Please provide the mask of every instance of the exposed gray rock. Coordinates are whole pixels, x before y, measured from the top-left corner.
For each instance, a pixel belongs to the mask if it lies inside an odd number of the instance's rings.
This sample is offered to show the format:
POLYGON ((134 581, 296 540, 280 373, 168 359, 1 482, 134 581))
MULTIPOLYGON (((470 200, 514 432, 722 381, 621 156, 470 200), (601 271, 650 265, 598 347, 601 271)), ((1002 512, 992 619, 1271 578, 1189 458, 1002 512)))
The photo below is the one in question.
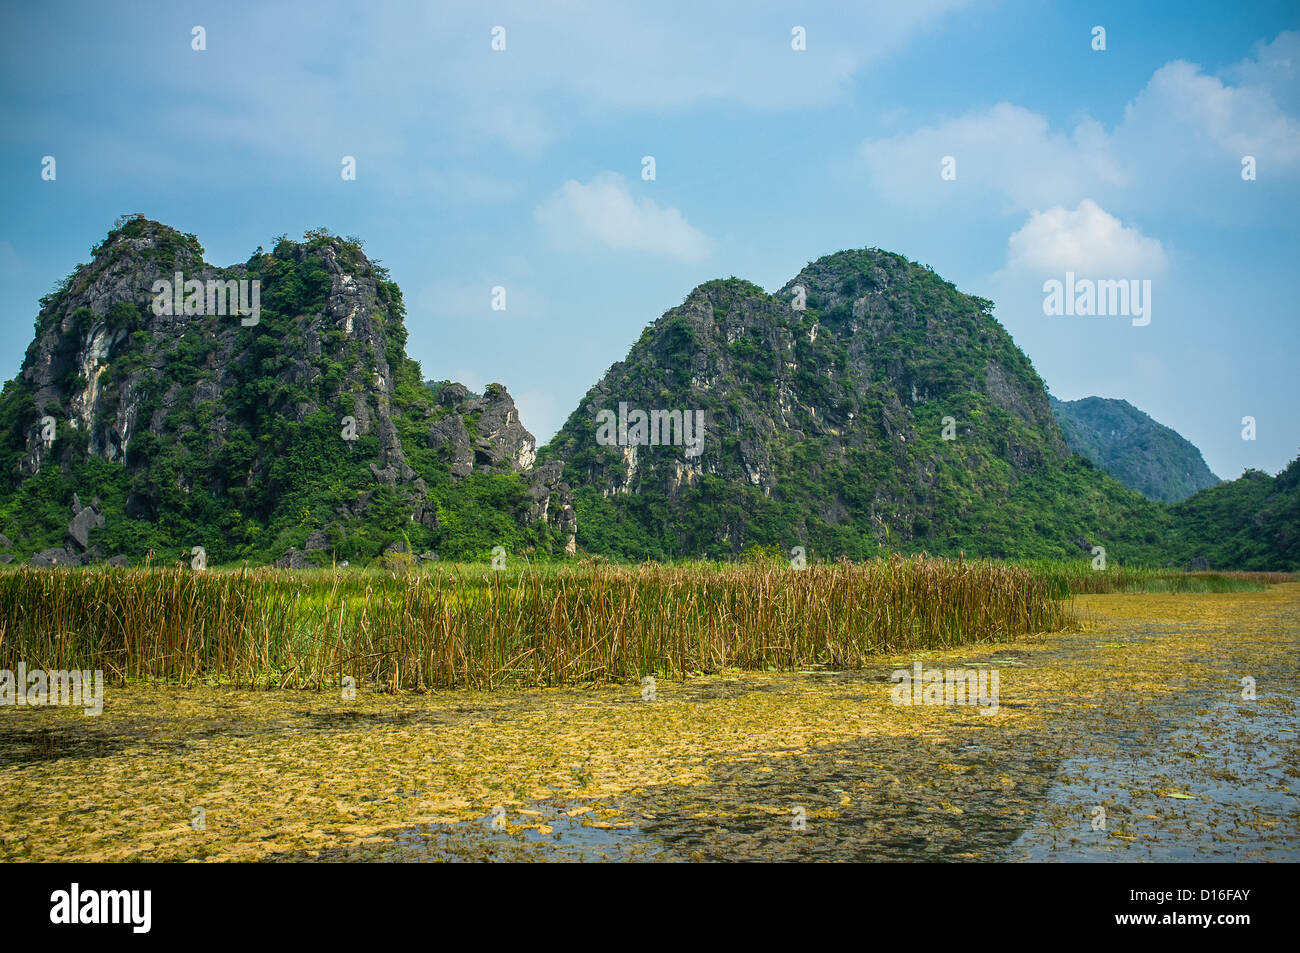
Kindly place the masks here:
POLYGON ((149 221, 134 238, 120 232, 96 249, 95 260, 73 274, 65 293, 43 306, 31 359, 24 361, 22 379, 33 389, 37 418, 28 434, 27 452, 19 465, 21 473, 33 474, 68 445, 57 440, 50 446, 43 441, 39 418, 48 414, 55 417, 60 433, 73 428, 88 435, 87 452, 110 461, 126 461, 133 436, 150 422, 136 419, 142 396, 135 385, 150 366, 160 366, 153 358, 186 331, 190 319, 183 315, 156 316, 149 307, 154 280, 170 280, 177 269, 198 280, 217 277, 217 270, 204 265, 197 245, 168 227, 149 221), (108 382, 102 374, 136 328, 149 332, 159 346, 130 380, 108 382), (110 326, 112 309, 119 304, 135 306, 139 321, 133 326, 110 326), (163 244, 170 250, 166 256, 155 254, 163 244), (70 378, 78 384, 69 390, 63 382, 70 378))
POLYGON ((321 551, 329 549, 329 541, 328 536, 323 530, 316 530, 309 535, 304 544, 304 548, 305 552, 321 551))
POLYGON ((430 428, 428 442, 430 448, 439 451, 443 460, 449 465, 453 479, 462 479, 474 471, 474 455, 470 439, 462 417, 459 413, 453 413, 433 423, 430 428))
POLYGON ((106 561, 107 566, 125 568, 130 566, 130 560, 125 554, 116 554, 106 561))
MULTIPOLYGON (((57 439, 49 446, 41 437, 40 417, 54 416, 60 435, 72 429, 88 434, 89 454, 130 466, 133 438, 146 431, 167 445, 184 434, 173 429, 186 412, 201 405, 218 408, 208 427, 211 454, 219 453, 232 428, 223 413, 244 373, 240 361, 248 336, 236 317, 153 313, 154 281, 172 281, 177 271, 198 282, 240 280, 249 272, 246 263, 220 268, 206 264, 195 238, 141 217, 127 217, 95 251, 95 258, 72 274, 64 290, 44 301, 37 335, 20 374, 33 393, 36 412, 19 469, 26 474, 36 474, 47 461, 69 451, 71 442, 57 439), (196 380, 186 386, 173 382, 150 415, 139 412, 151 399, 140 385, 144 376, 166 370, 169 355, 197 324, 208 350, 196 380), (104 374, 128 349, 138 370, 126 377, 104 374)), ((330 409, 356 418, 358 433, 378 440, 378 463, 384 482, 413 480, 392 421, 392 377, 385 305, 375 269, 359 250, 338 238, 299 244, 287 243, 281 254, 297 264, 318 260, 331 281, 322 311, 302 317, 302 347, 290 349, 280 373, 289 383, 305 385, 319 376, 321 359, 336 361, 346 368, 338 392, 341 406, 330 409), (339 330, 346 336, 342 343, 332 340, 339 330)), ((159 492, 146 483, 126 501, 130 518, 153 519, 160 504, 159 492)), ((302 402, 265 408, 298 421, 322 408, 302 402)))
MULTIPOLYGON (((94 248, 94 256, 42 301, 36 335, 19 374, 35 405, 21 422, 27 445, 17 469, 28 476, 81 452, 125 466, 131 478, 125 500, 113 499, 113 512, 124 503, 128 520, 163 521, 172 489, 231 498, 264 484, 283 449, 260 432, 251 452, 237 444, 249 410, 241 396, 252 376, 270 372, 265 353, 254 355, 249 345, 271 322, 251 331, 233 314, 201 313, 155 314, 154 282, 163 281, 237 282, 287 267, 305 278, 301 312, 277 317, 293 322, 292 338, 275 345, 273 373, 286 384, 254 409, 257 418, 302 422, 324 411, 335 421, 352 416, 359 441, 338 443, 338 452, 407 504, 414 522, 433 531, 438 529, 437 505, 404 455, 401 436, 412 421, 430 428, 429 444, 442 451, 454 480, 479 470, 525 472, 532 467, 536 447, 505 388, 493 383, 479 396, 460 383, 443 384, 435 396, 395 391, 393 359, 406 335, 395 290, 356 243, 314 231, 301 242, 279 241, 270 255, 259 249, 245 263, 222 267, 206 264, 197 238, 139 216, 127 216, 94 248), (183 440, 190 454, 224 464, 201 471, 182 467, 172 482, 145 478, 154 463, 136 450, 141 446, 173 447, 183 440), (39 421, 52 416, 58 428, 52 443, 39 421)), ((46 554, 44 562, 62 564, 80 555, 93 560, 95 530, 103 525, 103 507, 76 497, 65 543, 69 555, 46 554)), ((363 493, 338 504, 336 514, 346 533, 349 520, 367 520, 374 493, 363 493)), ((337 537, 330 528, 323 543, 314 533, 303 552, 329 551, 337 537)))
POLYGON ((536 460, 536 440, 522 425, 514 401, 504 386, 496 383, 488 385, 483 395, 472 395, 462 384, 445 384, 438 393, 438 405, 451 412, 434 420, 430 425, 428 447, 439 451, 456 479, 462 479, 475 470, 528 472, 536 460))
POLYGON ((396 488, 398 479, 398 473, 390 466, 380 469, 374 463, 370 463, 369 468, 372 475, 377 482, 390 488, 396 488))
POLYGON ((439 394, 438 400, 441 405, 445 407, 456 407, 468 397, 470 393, 467 387, 461 384, 452 382, 444 386, 439 394))
POLYGON ((85 563, 84 555, 65 548, 51 548, 31 556, 30 565, 37 567, 70 566, 79 566, 85 563))
POLYGON ((105 518, 94 505, 82 507, 74 495, 74 516, 68 526, 65 539, 68 544, 73 545, 84 552, 89 546, 89 534, 92 529, 101 528, 105 525, 105 518))
POLYGON ((495 469, 505 463, 518 472, 530 470, 536 458, 536 439, 521 425, 516 406, 504 386, 490 383, 484 394, 482 411, 477 426, 478 435, 474 445, 476 464, 495 469))
POLYGON ((572 556, 576 550, 577 519, 570 487, 562 478, 564 467, 562 461, 551 461, 533 471, 530 477, 529 495, 531 502, 524 521, 529 525, 544 522, 551 523, 566 541, 566 552, 572 556))
POLYGON ((436 531, 439 525, 436 502, 420 497, 413 511, 413 521, 436 531))
POLYGON ((312 564, 308 560, 305 554, 291 546, 275 563, 276 568, 297 570, 311 568, 312 564))

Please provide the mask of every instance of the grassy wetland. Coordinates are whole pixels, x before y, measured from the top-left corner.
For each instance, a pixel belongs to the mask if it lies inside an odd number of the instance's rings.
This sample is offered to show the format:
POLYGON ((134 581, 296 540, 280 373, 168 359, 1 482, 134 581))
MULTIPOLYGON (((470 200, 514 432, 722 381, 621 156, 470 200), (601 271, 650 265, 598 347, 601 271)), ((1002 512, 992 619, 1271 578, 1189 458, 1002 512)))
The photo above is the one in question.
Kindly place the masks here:
POLYGON ((0 707, 0 860, 985 860, 1300 859, 1300 746, 1296 742, 1300 583, 1285 575, 1186 573, 1068 565, 901 558, 860 564, 711 566, 441 567, 432 572, 139 569, 15 570, 0 573, 0 669, 103 669, 107 684, 102 715, 67 707, 0 707), (999 672, 1000 696, 995 714, 961 704, 897 705, 890 673, 915 666, 999 672))
POLYGON ((881 652, 957 645, 978 638, 997 640, 1061 628, 1068 620, 1049 579, 1026 568, 991 562, 902 559, 811 567, 801 571, 765 566, 604 566, 493 571, 480 566, 458 566, 426 573, 249 570, 197 572, 184 568, 50 572, 26 568, 0 575, 0 667, 14 668, 20 658, 32 669, 103 669, 111 682, 160 679, 184 685, 222 683, 251 688, 320 688, 340 685, 344 676, 388 691, 561 685, 716 672, 726 669, 787 670, 811 666, 854 669, 881 652))

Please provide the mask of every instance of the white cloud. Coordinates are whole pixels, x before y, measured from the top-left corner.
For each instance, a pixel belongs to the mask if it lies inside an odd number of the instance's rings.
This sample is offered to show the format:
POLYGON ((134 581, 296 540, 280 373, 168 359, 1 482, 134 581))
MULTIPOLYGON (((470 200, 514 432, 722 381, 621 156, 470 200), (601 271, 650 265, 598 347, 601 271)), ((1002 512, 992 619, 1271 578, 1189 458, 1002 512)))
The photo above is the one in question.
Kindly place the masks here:
POLYGON ((1104 130, 1092 119, 1079 123, 1072 138, 1051 132, 1046 118, 1018 106, 1003 102, 986 111, 973 113, 893 138, 864 142, 860 153, 883 191, 900 202, 934 204, 965 191, 967 184, 977 189, 1001 193, 1021 209, 1062 201, 1077 201, 1096 180, 1120 185, 1126 180, 1109 153, 1104 130), (945 155, 955 158, 956 178, 948 182, 940 178, 941 164, 945 155))
MULTIPOLYGON (((165 80, 174 104, 131 113, 129 123, 94 106, 68 76, 42 77, 40 44, 30 42, 31 31, 15 34, 13 72, 41 77, 39 103, 55 92, 77 95, 84 112, 66 117, 23 105, 22 125, 37 143, 68 134, 94 154, 152 181, 155 169, 174 175, 165 152, 150 145, 181 133, 190 148, 185 163, 217 153, 200 168, 205 181, 237 179, 224 150, 246 150, 264 163, 263 176, 297 182, 305 160, 322 162, 321 178, 337 180, 338 156, 356 154, 371 171, 384 167, 386 186, 432 162, 462 163, 495 151, 533 159, 591 119, 627 111, 648 114, 720 104, 754 111, 821 109, 853 99, 853 78, 971 0, 865 0, 849 9, 829 0, 800 4, 796 20, 808 30, 808 50, 797 53, 789 47, 795 12, 701 5, 691 0, 615 5, 596 0, 501 0, 489 11, 474 4, 403 2, 365 5, 295 1, 256 11, 258 30, 245 30, 251 11, 239 3, 210 13, 208 54, 198 58, 168 23, 130 24, 133 40, 159 54, 130 64, 113 62, 115 89, 153 91, 165 80), (490 29, 499 24, 507 28, 507 49, 492 51, 490 29)), ((61 41, 67 58, 103 67, 113 48, 114 13, 91 9, 61 41)))
POLYGON ((647 197, 635 198, 622 175, 605 171, 585 185, 571 179, 534 210, 535 219, 548 230, 558 247, 569 249, 603 247, 617 250, 648 252, 691 263, 709 256, 712 243, 702 232, 690 225, 676 208, 664 207, 647 197))
POLYGON ((1080 276, 1109 277, 1153 277, 1164 273, 1168 263, 1166 251, 1159 240, 1142 235, 1137 228, 1127 226, 1089 199, 1084 199, 1074 211, 1058 205, 1042 212, 1035 211, 1025 225, 1011 236, 1008 242, 1007 273, 1059 274, 1070 270, 1080 276))
MULTIPOLYGON (((1204 74, 1195 64, 1176 60, 1160 68, 1135 100, 1126 107, 1123 123, 1116 129, 1112 148, 1135 150, 1159 144, 1167 165, 1170 146, 1175 147, 1178 160, 1222 157, 1237 158, 1246 154, 1267 156, 1274 167, 1296 165, 1300 158, 1300 123, 1284 113, 1265 85, 1229 86, 1218 78, 1204 74)), ((1160 155, 1146 155, 1154 174, 1160 155)), ((1258 76, 1258 70, 1247 70, 1244 75, 1258 76)))
POLYGON ((397 52, 446 77, 480 102, 528 100, 558 106, 570 101, 591 109, 665 110, 719 101, 759 110, 819 107, 851 97, 851 79, 861 68, 880 60, 969 0, 911 0, 905 5, 886 0, 864 0, 851 6, 830 2, 801 3, 797 16, 786 10, 713 6, 682 0, 645 4, 611 4, 595 0, 573 0, 541 6, 529 0, 497 5, 494 22, 507 26, 508 50, 495 56, 488 52, 487 29, 479 12, 420 7, 392 10, 382 4, 365 10, 369 24, 382 39, 385 58, 397 52), (442 47, 437 62, 430 63, 428 37, 448 34, 459 41, 442 47), (797 23, 807 30, 807 50, 797 54, 791 47, 791 29, 797 23))
POLYGON ((1160 67, 1126 107, 1121 121, 1109 131, 1090 116, 1079 120, 1068 134, 1052 130, 1047 117, 1008 102, 890 137, 864 142, 859 153, 881 193, 899 204, 933 206, 962 197, 997 198, 1014 211, 1059 204, 1074 205, 1086 197, 1126 209, 1159 208, 1222 217, 1241 211, 1240 160, 1246 154, 1258 159, 1261 179, 1296 178, 1300 171, 1300 119, 1286 111, 1300 106, 1300 33, 1285 33, 1257 48, 1253 56, 1223 72, 1236 85, 1205 73, 1198 65, 1178 60, 1160 67), (940 179, 941 160, 947 155, 956 158, 956 180, 940 179))
POLYGON ((1267 91, 1283 110, 1291 114, 1300 111, 1300 32, 1287 31, 1280 34, 1271 42, 1257 44, 1252 56, 1224 71, 1224 75, 1233 80, 1237 85, 1260 88, 1267 91))

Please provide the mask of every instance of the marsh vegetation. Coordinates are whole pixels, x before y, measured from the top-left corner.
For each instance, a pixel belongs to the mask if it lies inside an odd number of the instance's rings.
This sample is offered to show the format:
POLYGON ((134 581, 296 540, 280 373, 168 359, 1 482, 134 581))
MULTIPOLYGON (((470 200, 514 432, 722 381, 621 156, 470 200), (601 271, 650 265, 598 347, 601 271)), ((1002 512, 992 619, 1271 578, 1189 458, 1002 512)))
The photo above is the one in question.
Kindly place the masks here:
POLYGON ((884 652, 857 670, 740 671, 658 680, 656 697, 648 700, 635 682, 399 693, 363 686, 352 701, 333 691, 262 691, 223 685, 126 684, 110 688, 98 718, 67 707, 0 709, 0 860, 161 860, 810 859, 825 860, 1298 859, 1300 843, 1294 804, 1300 796, 1300 744, 1295 733, 1300 586, 1283 584, 1244 593, 1080 595, 1072 601, 1079 624, 1051 634, 884 652), (892 705, 889 672, 919 661, 929 668, 995 666, 1002 671, 1000 710, 988 718, 971 706, 892 705), (1258 697, 1244 699, 1240 678, 1250 675, 1258 697), (1104 830, 1092 825, 1098 807, 1107 812, 1104 830), (798 808, 807 828, 791 826, 798 808))
POLYGON ((187 568, 40 570, 26 568, 0 574, 0 666, 103 669, 109 681, 163 680, 184 684, 223 683, 246 687, 326 687, 353 677, 357 684, 391 691, 561 685, 718 672, 724 670, 858 669, 882 652, 953 646, 976 639, 998 641, 1058 629, 1070 623, 1051 576, 1004 562, 915 558, 789 568, 764 564, 738 565, 530 567, 500 571, 460 564, 427 572, 238 570, 195 572, 187 568))

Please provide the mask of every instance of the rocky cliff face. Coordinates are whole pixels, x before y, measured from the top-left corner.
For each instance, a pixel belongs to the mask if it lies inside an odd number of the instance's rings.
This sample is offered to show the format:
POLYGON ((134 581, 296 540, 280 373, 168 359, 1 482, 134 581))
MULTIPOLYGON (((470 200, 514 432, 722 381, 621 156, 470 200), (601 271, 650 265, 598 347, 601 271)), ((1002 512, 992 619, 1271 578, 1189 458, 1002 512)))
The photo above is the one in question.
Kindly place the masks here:
POLYGON ((838 253, 811 263, 773 295, 739 279, 705 283, 660 318, 586 396, 542 457, 564 463, 566 478, 579 494, 580 545, 600 546, 631 539, 625 554, 634 556, 729 555, 755 543, 780 547, 814 544, 835 555, 870 556, 884 547, 971 545, 974 550, 995 551, 1006 536, 984 518, 1026 481, 1059 472, 1071 455, 1050 411, 1045 385, 991 313, 991 302, 962 294, 927 268, 876 248, 838 253), (703 413, 705 432, 699 454, 659 438, 664 412, 703 413), (659 427, 640 428, 635 412, 661 413, 659 427), (618 417, 613 440, 601 432, 604 411, 618 417))
MULTIPOLYGON (((133 217, 95 248, 92 263, 79 267, 60 294, 41 311, 36 336, 20 375, 30 389, 38 415, 55 415, 59 427, 87 434, 87 452, 108 461, 127 461, 132 441, 140 431, 165 437, 167 412, 180 405, 215 404, 208 432, 218 439, 230 431, 227 395, 246 381, 245 349, 258 331, 243 333, 244 316, 155 312, 155 283, 175 284, 176 274, 205 285, 215 281, 275 280, 263 268, 291 273, 309 265, 324 304, 315 314, 294 316, 301 346, 285 347, 274 368, 282 380, 307 385, 321 376, 320 359, 353 356, 354 371, 330 387, 328 397, 344 395, 347 384, 362 385, 351 407, 362 433, 374 431, 379 440, 380 462, 407 480, 412 478, 391 420, 392 378, 376 278, 364 256, 338 240, 319 240, 312 246, 283 242, 275 257, 258 254, 247 264, 218 269, 204 262, 196 239, 155 222, 133 217), (181 348, 200 354, 195 373, 168 382, 155 406, 145 383, 176 361, 190 357, 181 348), (330 331, 340 331, 343 337, 326 341, 330 331)), ((42 439, 38 421, 31 426, 20 470, 35 474, 52 451, 42 439)), ((298 418, 317 409, 310 401, 290 410, 298 418)))
POLYGON ((441 452, 454 478, 462 478, 473 472, 476 466, 491 469, 507 466, 520 473, 531 469, 536 458, 536 440, 521 424, 513 401, 502 385, 490 384, 483 395, 472 395, 464 385, 453 383, 441 384, 430 382, 427 386, 434 391, 438 406, 448 412, 432 424, 429 431, 429 446, 441 452))
POLYGON ((453 480, 460 481, 476 472, 499 472, 504 470, 523 475, 528 479, 529 505, 524 518, 525 524, 546 523, 554 526, 565 540, 568 552, 572 553, 577 524, 570 488, 562 479, 562 467, 554 463, 533 469, 537 456, 535 437, 523 427, 513 400, 503 385, 496 383, 489 384, 483 395, 472 394, 464 385, 452 382, 427 382, 438 408, 428 431, 428 445, 448 468, 453 480), (555 511, 550 510, 555 499, 555 511))
POLYGON ((1162 425, 1124 400, 1090 397, 1068 402, 1052 399, 1051 408, 1072 451, 1082 454, 1128 487, 1153 500, 1176 503, 1220 482, 1207 466, 1200 451, 1175 431, 1162 425))
POLYGON ((491 544, 462 529, 445 531, 440 520, 474 508, 465 477, 507 479, 511 521, 495 527, 498 544, 563 546, 573 531, 572 509, 561 480, 531 472, 536 448, 504 388, 494 384, 482 398, 449 384, 438 395, 420 383, 418 366, 405 356, 406 331, 400 289, 364 255, 360 243, 314 230, 300 243, 281 238, 269 254, 259 248, 245 263, 221 269, 207 264, 196 238, 137 216, 125 218, 61 286, 45 298, 20 374, 0 399, 0 444, 8 484, 0 508, 15 541, 37 550, 65 530, 53 518, 77 491, 102 499, 96 526, 78 525, 76 537, 95 537, 106 554, 203 545, 215 558, 266 558, 316 532, 328 535, 331 553, 366 558, 395 540, 463 556, 491 544))

